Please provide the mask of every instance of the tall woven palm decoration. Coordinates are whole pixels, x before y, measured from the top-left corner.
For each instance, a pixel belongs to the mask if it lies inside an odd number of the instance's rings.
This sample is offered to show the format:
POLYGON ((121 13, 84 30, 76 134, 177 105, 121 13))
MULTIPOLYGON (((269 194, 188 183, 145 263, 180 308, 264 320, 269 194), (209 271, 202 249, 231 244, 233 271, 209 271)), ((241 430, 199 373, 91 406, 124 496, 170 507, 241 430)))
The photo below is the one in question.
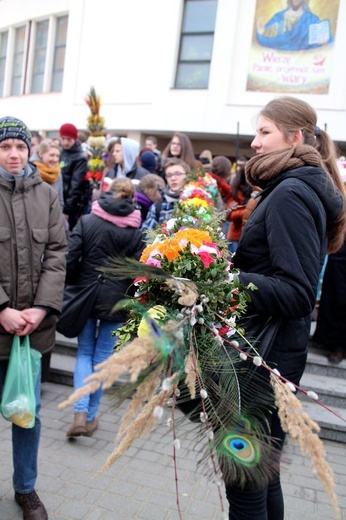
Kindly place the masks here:
POLYGON ((90 157, 88 161, 88 171, 86 177, 94 188, 99 188, 105 166, 103 158, 103 154, 106 140, 105 135, 105 126, 104 128, 105 119, 100 115, 101 105, 101 98, 97 95, 94 87, 91 87, 85 101, 90 110, 90 114, 87 119, 87 125, 90 134, 87 141, 90 157))

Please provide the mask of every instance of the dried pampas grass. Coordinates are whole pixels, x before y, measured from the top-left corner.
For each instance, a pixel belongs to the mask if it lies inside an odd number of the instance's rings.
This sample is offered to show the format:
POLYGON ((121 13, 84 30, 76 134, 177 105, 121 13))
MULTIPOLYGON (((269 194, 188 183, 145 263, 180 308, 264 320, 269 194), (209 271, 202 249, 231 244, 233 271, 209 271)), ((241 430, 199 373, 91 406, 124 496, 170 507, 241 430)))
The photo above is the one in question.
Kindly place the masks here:
POLYGON ((337 520, 340 520, 340 511, 335 490, 336 486, 333 477, 333 473, 331 468, 325 459, 326 453, 322 442, 316 432, 320 431, 319 425, 310 418, 308 414, 304 412, 302 404, 296 396, 290 389, 277 375, 271 374, 270 378, 271 384, 274 390, 275 402, 283 430, 290 435, 294 443, 298 442, 303 455, 311 458, 313 470, 324 486, 325 491, 330 498, 337 520))

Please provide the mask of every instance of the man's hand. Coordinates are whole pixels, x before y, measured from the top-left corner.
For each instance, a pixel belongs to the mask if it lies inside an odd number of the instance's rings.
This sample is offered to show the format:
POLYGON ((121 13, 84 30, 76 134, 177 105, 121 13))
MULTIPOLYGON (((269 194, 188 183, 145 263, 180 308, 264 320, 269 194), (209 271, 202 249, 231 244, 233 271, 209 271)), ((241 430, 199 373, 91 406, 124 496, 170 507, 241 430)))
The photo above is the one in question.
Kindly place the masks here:
POLYGON ((25 329, 28 324, 28 320, 24 315, 23 317, 22 312, 12 308, 8 307, 0 312, 0 323, 7 333, 12 334, 18 334, 25 329))
POLYGON ((47 313, 45 310, 37 308, 29 308, 21 311, 21 316, 26 320, 26 324, 24 328, 19 332, 15 332, 19 336, 23 336, 31 334, 38 327, 45 317, 47 313))

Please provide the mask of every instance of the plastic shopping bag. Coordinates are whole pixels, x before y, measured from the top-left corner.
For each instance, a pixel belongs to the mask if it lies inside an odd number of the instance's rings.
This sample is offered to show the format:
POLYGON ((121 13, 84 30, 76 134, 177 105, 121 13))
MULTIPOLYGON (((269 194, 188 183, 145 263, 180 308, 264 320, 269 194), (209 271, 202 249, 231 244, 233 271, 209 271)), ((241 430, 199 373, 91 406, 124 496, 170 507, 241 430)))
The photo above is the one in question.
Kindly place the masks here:
POLYGON ((34 349, 30 348, 29 336, 25 336, 22 345, 19 337, 16 334, 13 339, 9 362, 3 389, 1 404, 1 412, 4 418, 22 428, 32 428, 35 423, 35 413, 36 407, 35 388, 40 371, 41 357, 41 353, 34 349))

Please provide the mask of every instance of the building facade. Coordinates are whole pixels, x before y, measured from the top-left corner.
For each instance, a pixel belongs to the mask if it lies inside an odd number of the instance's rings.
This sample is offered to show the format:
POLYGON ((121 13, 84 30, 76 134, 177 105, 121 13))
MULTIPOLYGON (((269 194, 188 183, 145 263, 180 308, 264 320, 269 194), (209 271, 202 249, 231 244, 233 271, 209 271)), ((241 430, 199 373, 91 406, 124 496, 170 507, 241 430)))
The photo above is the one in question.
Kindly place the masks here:
POLYGON ((299 3, 315 17, 305 36, 306 44, 289 41, 289 28, 280 36, 280 20, 274 27, 270 21, 274 14, 289 10, 290 0, 111 0, 52 0, 45 2, 38 0, 0 0, 0 114, 17 116, 25 121, 30 128, 51 136, 56 135, 62 123, 71 122, 83 131, 89 114, 84 98, 93 85, 102 100, 102 115, 108 132, 138 139, 142 144, 146 135, 156 135, 162 150, 174 131, 182 131, 190 136, 197 154, 208 147, 214 155, 234 156, 251 153, 249 146, 254 132, 254 119, 260 108, 275 96, 288 94, 298 96, 312 104, 318 112, 319 125, 327 130, 338 144, 342 154, 346 155, 346 35, 343 27, 346 20, 346 0, 312 0, 299 3))

